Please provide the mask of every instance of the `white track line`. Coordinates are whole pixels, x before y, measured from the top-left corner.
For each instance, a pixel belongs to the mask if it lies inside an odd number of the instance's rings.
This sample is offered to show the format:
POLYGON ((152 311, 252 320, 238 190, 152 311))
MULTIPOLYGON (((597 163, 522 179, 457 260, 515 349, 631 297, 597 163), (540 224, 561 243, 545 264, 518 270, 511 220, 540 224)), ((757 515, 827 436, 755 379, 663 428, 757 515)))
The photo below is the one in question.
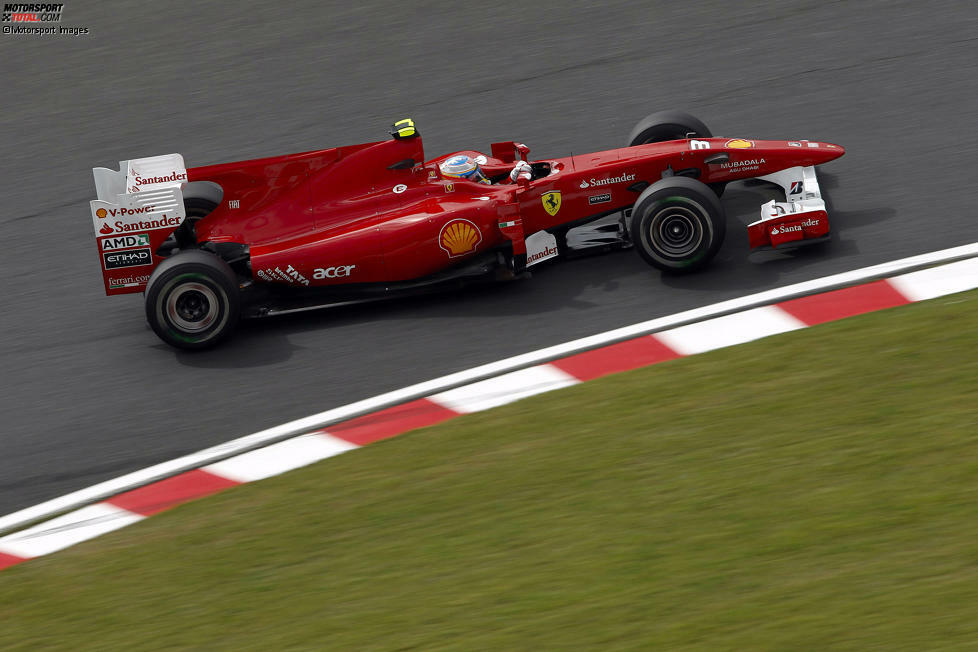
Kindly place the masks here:
POLYGON ((137 522, 146 517, 104 503, 100 503, 87 506, 25 530, 0 538, 0 552, 24 558, 33 558, 51 553, 137 522))
POLYGON ((430 400, 456 412, 469 413, 488 409, 516 401, 531 396, 576 384, 581 381, 549 364, 519 370, 429 396, 430 400))
POLYGON ((897 276, 888 280, 894 287, 912 301, 919 301, 968 290, 974 288, 974 279, 978 274, 978 258, 976 258, 897 276))
POLYGON ((251 482, 276 475, 358 448, 356 445, 323 433, 312 433, 287 440, 262 448, 247 452, 201 468, 205 471, 241 483, 251 482))
POLYGON ((681 355, 691 355, 747 342, 765 337, 807 327, 801 322, 776 306, 765 306, 667 330, 658 333, 654 336, 681 355))

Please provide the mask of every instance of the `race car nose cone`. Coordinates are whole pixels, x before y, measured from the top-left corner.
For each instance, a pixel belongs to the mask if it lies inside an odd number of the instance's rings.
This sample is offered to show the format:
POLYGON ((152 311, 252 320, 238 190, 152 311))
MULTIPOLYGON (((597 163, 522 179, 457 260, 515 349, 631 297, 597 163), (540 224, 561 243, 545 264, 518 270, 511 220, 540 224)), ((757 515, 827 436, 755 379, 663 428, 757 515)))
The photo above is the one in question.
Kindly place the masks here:
POLYGON ((803 141, 805 154, 813 158, 813 164, 818 165, 838 158, 845 154, 845 150, 842 146, 830 143, 811 141, 803 141))
POLYGON ((833 160, 842 156, 845 154, 845 150, 842 146, 830 143, 823 143, 824 147, 819 149, 823 149, 826 155, 825 161, 833 160))

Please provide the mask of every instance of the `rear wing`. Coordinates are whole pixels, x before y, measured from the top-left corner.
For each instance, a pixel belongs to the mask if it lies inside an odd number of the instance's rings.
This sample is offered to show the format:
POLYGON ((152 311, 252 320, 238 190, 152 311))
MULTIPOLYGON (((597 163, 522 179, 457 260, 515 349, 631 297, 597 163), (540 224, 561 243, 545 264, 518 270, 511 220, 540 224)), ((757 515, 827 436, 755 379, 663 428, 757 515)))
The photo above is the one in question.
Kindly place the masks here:
POLYGON ((97 199, 90 202, 93 224, 106 294, 111 295, 142 292, 155 266, 163 259, 154 253, 186 217, 181 189, 187 181, 187 172, 182 156, 178 154, 166 155, 120 162, 119 171, 103 168, 93 168, 97 199))

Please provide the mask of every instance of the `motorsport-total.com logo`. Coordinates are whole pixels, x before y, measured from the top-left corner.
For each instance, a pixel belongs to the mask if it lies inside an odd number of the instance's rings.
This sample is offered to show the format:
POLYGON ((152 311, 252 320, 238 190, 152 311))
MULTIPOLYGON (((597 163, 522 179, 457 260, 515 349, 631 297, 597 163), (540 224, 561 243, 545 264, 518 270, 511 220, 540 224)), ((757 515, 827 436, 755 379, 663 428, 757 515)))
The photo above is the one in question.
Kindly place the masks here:
POLYGON ((86 35, 90 33, 89 27, 67 27, 51 24, 61 22, 64 7, 64 3, 4 3, 0 21, 3 34, 44 36, 45 35, 67 35, 71 36, 86 35))
POLYGON ((33 3, 5 3, 2 15, 2 22, 60 22, 64 4, 55 4, 49 3, 45 4, 33 3))

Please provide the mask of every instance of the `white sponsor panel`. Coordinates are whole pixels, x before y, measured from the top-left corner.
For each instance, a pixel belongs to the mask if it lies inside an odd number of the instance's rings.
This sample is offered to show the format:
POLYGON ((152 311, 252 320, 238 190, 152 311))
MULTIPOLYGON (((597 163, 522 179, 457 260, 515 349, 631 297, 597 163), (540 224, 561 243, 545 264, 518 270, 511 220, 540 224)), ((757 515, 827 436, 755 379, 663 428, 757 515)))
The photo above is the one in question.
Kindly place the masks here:
POLYGON ((525 244, 527 252, 527 267, 532 265, 557 256, 558 252, 556 240, 556 237, 546 231, 540 231, 533 234, 525 239, 525 244))
POLYGON ((118 194, 113 201, 95 200, 90 202, 94 230, 97 238, 108 236, 114 236, 165 229, 171 231, 181 224, 185 217, 182 193, 179 188, 167 188, 159 190, 153 190, 131 194, 118 194))
POLYGON ((126 163, 126 191, 131 194, 148 190, 173 187, 179 187, 187 181, 187 172, 182 155, 176 153, 132 160, 120 163, 126 163))

